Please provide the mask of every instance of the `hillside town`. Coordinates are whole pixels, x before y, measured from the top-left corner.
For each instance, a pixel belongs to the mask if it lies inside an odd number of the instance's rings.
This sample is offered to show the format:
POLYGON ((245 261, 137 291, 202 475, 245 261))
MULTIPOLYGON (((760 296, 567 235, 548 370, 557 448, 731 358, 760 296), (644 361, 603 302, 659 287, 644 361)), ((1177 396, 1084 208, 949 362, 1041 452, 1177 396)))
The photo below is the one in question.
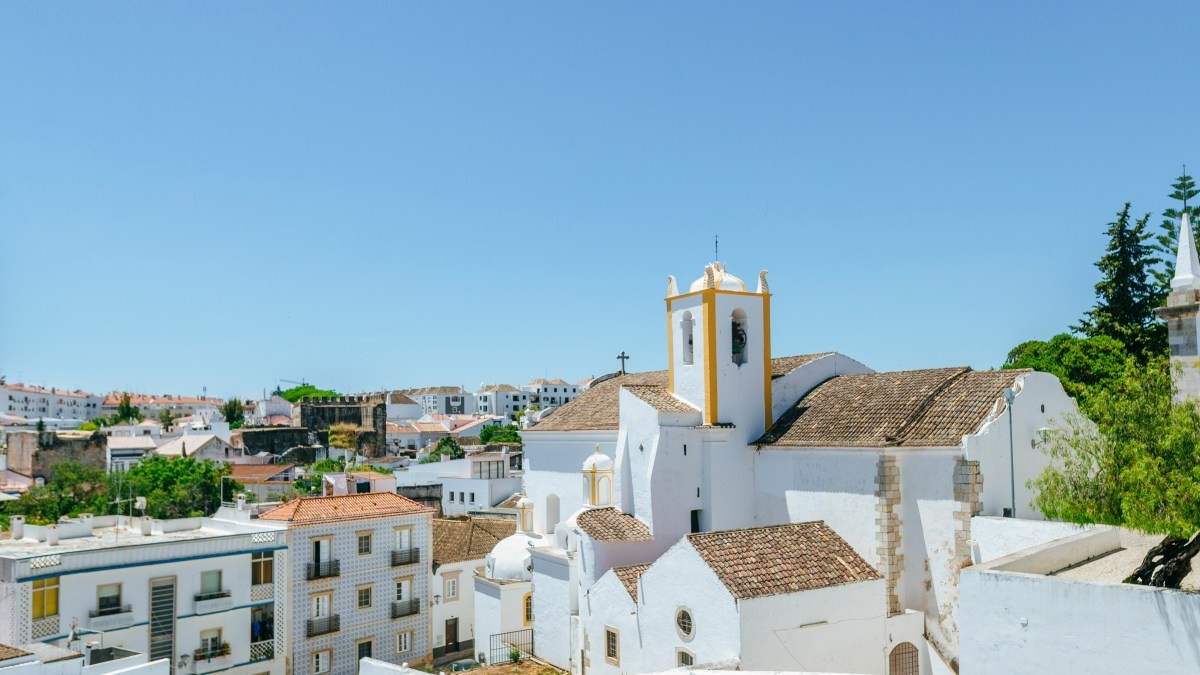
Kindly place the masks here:
MULTIPOLYGON (((1161 655, 1161 672, 1185 672, 1200 664, 1195 652, 1178 648, 1200 594, 1123 582, 1159 540, 1130 529, 1056 522, 1037 507, 1039 478, 1053 463, 1043 446, 1061 421, 1077 418, 1078 404, 1055 375, 1023 367, 984 371, 939 363, 922 370, 883 372, 842 353, 776 354, 771 349, 771 293, 766 270, 748 283, 715 261, 684 287, 672 275, 665 290, 668 360, 659 371, 627 372, 623 351, 613 372, 578 382, 538 378, 524 385, 431 386, 343 395, 304 384, 252 401, 123 392, 103 394, 5 382, 0 462, 5 534, 0 543, 0 672, 311 674, 481 668, 532 660, 542 668, 580 674, 726 670, 914 675, 1038 672, 1037 662, 1061 662, 1063 671, 1136 672, 1120 649, 1062 649, 1080 631, 1111 645, 1131 634, 1161 655), (169 475, 191 484, 176 492, 169 475)), ((1200 398, 1194 364, 1200 315, 1200 265, 1190 222, 1184 214, 1166 307, 1177 400, 1200 398)))

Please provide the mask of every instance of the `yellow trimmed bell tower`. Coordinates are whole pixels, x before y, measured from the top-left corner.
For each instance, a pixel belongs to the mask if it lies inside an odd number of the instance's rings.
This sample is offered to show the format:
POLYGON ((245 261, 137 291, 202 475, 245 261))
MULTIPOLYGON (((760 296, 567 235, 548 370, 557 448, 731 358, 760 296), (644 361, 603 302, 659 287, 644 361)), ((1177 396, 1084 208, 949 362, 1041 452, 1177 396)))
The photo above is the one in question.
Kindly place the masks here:
POLYGON ((601 452, 600 445, 596 444, 594 455, 589 456, 585 461, 582 468, 583 484, 583 493, 585 506, 592 507, 604 507, 613 505, 613 496, 614 464, 611 458, 601 452))
POLYGON ((679 293, 674 277, 668 276, 667 312, 669 372, 669 387, 673 394, 701 409, 705 426, 731 424, 752 434, 761 433, 772 424, 770 330, 770 299, 765 270, 760 273, 756 290, 751 293, 741 279, 727 272, 723 263, 715 262, 705 266, 704 275, 694 281, 686 293, 679 293))

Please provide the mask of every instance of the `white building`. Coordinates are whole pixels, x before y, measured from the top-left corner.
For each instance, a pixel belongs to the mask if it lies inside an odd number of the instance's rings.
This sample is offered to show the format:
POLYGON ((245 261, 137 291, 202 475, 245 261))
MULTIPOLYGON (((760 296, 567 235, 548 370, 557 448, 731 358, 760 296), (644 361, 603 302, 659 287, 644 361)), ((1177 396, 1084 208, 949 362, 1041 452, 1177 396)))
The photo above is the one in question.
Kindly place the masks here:
POLYGON ((73 420, 88 421, 100 416, 102 399, 96 395, 79 390, 70 391, 15 383, 9 384, 0 376, 0 413, 34 422, 39 419, 73 420))
POLYGON ((432 612, 434 658, 473 658, 475 654, 473 575, 476 569, 484 566, 486 556, 499 542, 515 533, 517 519, 476 517, 456 519, 433 519, 433 580, 431 588, 434 594, 432 612))
POLYGON ((154 453, 158 445, 153 437, 147 436, 117 436, 109 437, 106 442, 108 458, 107 467, 108 472, 115 472, 127 471, 147 456, 154 453))
POLYGON ((180 436, 156 449, 157 454, 167 457, 189 457, 197 459, 209 459, 220 462, 257 464, 269 463, 271 456, 266 453, 250 454, 243 449, 233 447, 229 442, 214 434, 197 433, 180 436))
POLYGON ((470 455, 463 460, 438 464, 449 464, 449 471, 438 474, 437 479, 442 484, 442 515, 447 516, 465 515, 469 512, 483 510, 496 506, 520 490, 522 482, 520 472, 511 471, 508 454, 499 452, 484 452, 470 455))
POLYGON ((35 643, 19 647, 0 644, 0 674, 9 675, 171 675, 171 664, 167 658, 151 662, 145 654, 117 647, 102 647, 95 641, 76 640, 73 648, 61 647, 44 643, 35 643))
MULTIPOLYGON (((604 379, 524 432, 525 488, 539 512, 533 528, 562 554, 534 552, 538 654, 575 673, 583 669, 578 651, 555 653, 556 645, 597 644, 602 638, 569 618, 594 583, 613 567, 653 562, 688 534, 823 520, 883 577, 887 618, 923 613, 933 657, 951 663, 958 655, 957 603, 959 570, 970 561, 971 515, 999 515, 1014 507, 1019 518, 1041 518, 1031 507, 1027 481, 1040 473, 1047 460, 1037 446, 1044 428, 1075 408, 1053 375, 1020 370, 976 372, 964 367, 881 373, 834 352, 780 358, 771 355, 770 296, 763 272, 754 291, 715 262, 683 293, 671 278, 667 294, 668 370, 604 379), (597 447, 612 456, 613 506, 605 516, 584 514, 604 505, 586 492, 578 469, 597 447), (542 631, 543 617, 561 627, 542 631), (579 522, 603 518, 588 529, 579 522)), ((924 641, 916 638, 922 673, 929 673, 931 658, 924 641)), ((759 646, 742 644, 741 660, 750 661, 759 646)), ((883 651, 883 642, 862 647, 883 651)))
POLYGON ((520 390, 508 384, 483 385, 474 395, 476 409, 479 413, 508 418, 515 418, 516 414, 529 405, 531 394, 520 390))
POLYGON ((399 391, 393 391, 388 393, 386 400, 386 416, 388 421, 396 422, 404 420, 412 420, 420 418, 426 412, 423 405, 409 396, 399 391))
POLYGON ((291 426, 293 418, 293 404, 276 393, 268 398, 253 402, 253 410, 246 415, 246 424, 250 426, 291 426))
POLYGON ((514 649, 524 654, 532 653, 534 648, 532 632, 534 616, 532 552, 535 548, 549 544, 548 538, 533 532, 534 510, 532 501, 522 496, 517 505, 516 533, 502 540, 488 553, 482 570, 477 569, 474 575, 474 636, 476 653, 483 655, 483 661, 494 664, 508 662, 514 649))
POLYGON ((420 663, 430 659, 430 571, 432 510, 394 493, 380 492, 342 496, 298 498, 261 515, 259 521, 286 523, 289 558, 287 573, 291 611, 289 656, 293 672, 317 675, 324 673, 353 673, 360 659, 370 657, 394 663, 420 663))
POLYGON ((461 387, 453 386, 436 386, 422 388, 399 390, 400 393, 419 404, 422 408, 425 414, 468 414, 476 412, 474 396, 461 387))
POLYGON ((168 520, 85 515, 50 526, 27 525, 20 516, 12 516, 12 540, 0 540, 0 643, 22 645, 39 641, 66 647, 74 632, 83 641, 145 654, 151 660, 166 659, 179 669, 199 673, 218 671, 248 675, 285 672, 282 646, 287 632, 274 630, 275 613, 287 609, 284 583, 275 583, 275 561, 285 562, 285 532, 278 524, 250 520, 249 512, 223 509, 215 517, 168 520))
POLYGON ((226 401, 218 398, 144 394, 114 391, 106 395, 102 402, 101 410, 104 415, 115 414, 123 396, 128 395, 132 406, 136 406, 143 417, 156 418, 164 410, 169 410, 176 417, 199 416, 209 419, 221 419, 219 411, 226 401))
POLYGON ((543 408, 560 406, 577 397, 581 390, 578 384, 570 384, 560 379, 552 379, 538 378, 523 386, 521 390, 530 394, 529 403, 538 405, 543 408))

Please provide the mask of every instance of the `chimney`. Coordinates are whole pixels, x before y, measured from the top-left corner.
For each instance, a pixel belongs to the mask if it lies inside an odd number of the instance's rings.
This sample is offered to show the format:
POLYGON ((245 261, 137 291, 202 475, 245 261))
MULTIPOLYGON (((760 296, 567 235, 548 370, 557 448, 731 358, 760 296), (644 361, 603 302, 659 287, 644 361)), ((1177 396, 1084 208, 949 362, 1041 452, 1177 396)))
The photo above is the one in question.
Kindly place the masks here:
POLYGON ((247 498, 245 493, 238 493, 236 501, 237 505, 237 510, 242 511, 246 510, 247 506, 247 498))
POLYGON ((59 534, 57 525, 46 526, 46 544, 52 546, 57 546, 59 542, 59 534))
POLYGON ((24 531, 25 517, 20 515, 14 515, 10 517, 10 535, 13 540, 21 540, 24 536, 24 531))
POLYGON ((79 517, 81 522, 87 529, 88 535, 92 534, 93 530, 93 514, 89 513, 82 513, 79 517))
POLYGON ((148 516, 142 515, 139 522, 140 532, 142 536, 149 536, 152 532, 152 519, 148 516))

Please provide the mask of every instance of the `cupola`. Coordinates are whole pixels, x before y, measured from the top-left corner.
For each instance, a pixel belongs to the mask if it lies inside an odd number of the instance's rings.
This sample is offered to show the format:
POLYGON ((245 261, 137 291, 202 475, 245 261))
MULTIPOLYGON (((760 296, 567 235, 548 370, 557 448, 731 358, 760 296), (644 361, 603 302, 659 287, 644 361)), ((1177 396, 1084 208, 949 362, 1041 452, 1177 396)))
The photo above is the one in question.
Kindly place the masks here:
POLYGON ((613 505, 613 459, 601 452, 598 443, 595 447, 595 452, 584 461, 582 469, 583 493, 585 506, 592 507, 604 507, 613 505))

